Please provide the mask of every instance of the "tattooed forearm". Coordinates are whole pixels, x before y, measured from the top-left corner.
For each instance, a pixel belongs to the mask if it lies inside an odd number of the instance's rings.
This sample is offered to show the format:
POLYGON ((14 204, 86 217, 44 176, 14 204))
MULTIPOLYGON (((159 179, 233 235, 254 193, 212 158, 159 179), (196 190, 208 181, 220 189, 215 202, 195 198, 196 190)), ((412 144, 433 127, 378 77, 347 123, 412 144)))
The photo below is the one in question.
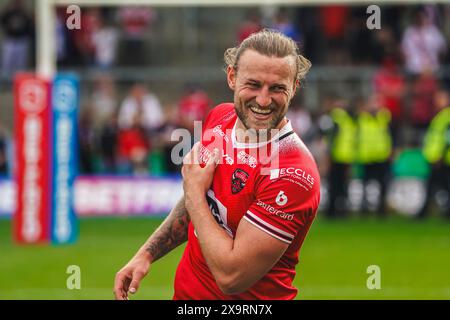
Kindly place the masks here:
POLYGON ((188 224, 190 220, 189 216, 184 204, 184 196, 172 210, 169 215, 149 239, 145 245, 147 252, 152 256, 152 262, 157 260, 187 240, 188 230, 188 224))

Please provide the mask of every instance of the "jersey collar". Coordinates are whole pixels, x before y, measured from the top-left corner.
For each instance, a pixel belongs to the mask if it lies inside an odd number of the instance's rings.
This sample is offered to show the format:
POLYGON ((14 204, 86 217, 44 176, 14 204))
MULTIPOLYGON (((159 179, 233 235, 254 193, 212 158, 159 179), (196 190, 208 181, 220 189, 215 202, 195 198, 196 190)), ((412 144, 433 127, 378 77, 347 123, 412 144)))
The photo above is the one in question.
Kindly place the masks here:
POLYGON ((243 148, 258 148, 266 145, 273 142, 285 134, 293 130, 292 127, 291 122, 288 118, 286 123, 279 131, 279 132, 268 141, 257 143, 242 143, 237 141, 236 138, 236 131, 235 133, 237 122, 239 118, 237 118, 233 127, 231 134, 231 138, 233 147, 242 149, 243 148))

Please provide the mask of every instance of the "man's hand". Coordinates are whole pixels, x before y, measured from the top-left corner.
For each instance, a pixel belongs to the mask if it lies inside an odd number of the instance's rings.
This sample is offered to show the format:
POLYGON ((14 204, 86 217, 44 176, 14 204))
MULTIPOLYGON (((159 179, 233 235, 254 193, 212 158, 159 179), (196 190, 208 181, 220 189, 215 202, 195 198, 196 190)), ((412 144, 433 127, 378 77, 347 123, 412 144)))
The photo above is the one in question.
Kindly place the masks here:
POLYGON ((186 208, 189 212, 188 206, 191 200, 197 198, 201 195, 205 195, 207 191, 210 187, 213 179, 215 169, 219 159, 219 151, 215 149, 205 166, 201 168, 199 161, 199 155, 200 143, 198 142, 193 147, 191 151, 186 156, 183 161, 182 173, 183 179, 183 185, 186 203, 186 208))
POLYGON ((149 270, 150 266, 150 260, 144 255, 138 254, 126 265, 116 274, 114 288, 114 294, 116 300, 128 300, 128 292, 134 294, 138 289, 141 281, 147 274, 149 270))

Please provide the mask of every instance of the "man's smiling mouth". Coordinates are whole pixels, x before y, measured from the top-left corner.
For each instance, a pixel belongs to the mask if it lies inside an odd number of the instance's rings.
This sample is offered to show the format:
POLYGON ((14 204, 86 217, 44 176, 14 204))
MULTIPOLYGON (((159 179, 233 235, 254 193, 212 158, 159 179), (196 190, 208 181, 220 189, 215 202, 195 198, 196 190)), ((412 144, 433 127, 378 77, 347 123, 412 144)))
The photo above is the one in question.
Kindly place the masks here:
POLYGON ((260 115, 270 115, 268 114, 272 113, 272 110, 270 109, 262 109, 255 106, 249 106, 249 109, 254 113, 260 115))

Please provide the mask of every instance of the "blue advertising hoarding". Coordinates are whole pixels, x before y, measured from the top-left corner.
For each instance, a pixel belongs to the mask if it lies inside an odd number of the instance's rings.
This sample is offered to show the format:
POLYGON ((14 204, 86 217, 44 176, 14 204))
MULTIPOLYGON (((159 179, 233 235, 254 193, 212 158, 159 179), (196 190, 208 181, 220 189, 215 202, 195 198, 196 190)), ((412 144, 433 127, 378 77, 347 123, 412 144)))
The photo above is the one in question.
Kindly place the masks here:
POLYGON ((79 103, 79 80, 76 76, 68 74, 58 74, 54 79, 52 91, 53 129, 53 175, 51 231, 52 244, 61 244, 75 242, 78 232, 78 226, 74 208, 74 182, 78 172, 77 149, 77 111, 79 103))

